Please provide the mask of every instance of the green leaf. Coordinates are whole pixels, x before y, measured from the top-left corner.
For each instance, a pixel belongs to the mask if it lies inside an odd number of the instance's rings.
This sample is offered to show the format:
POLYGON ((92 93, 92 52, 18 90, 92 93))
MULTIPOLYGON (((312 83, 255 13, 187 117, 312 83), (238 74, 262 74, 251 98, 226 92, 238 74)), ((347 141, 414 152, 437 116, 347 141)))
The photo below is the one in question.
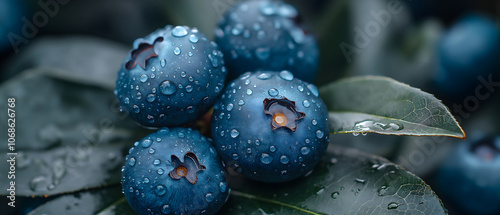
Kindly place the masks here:
MULTIPOLYGON (((38 207, 29 213, 28 215, 57 214, 70 214, 91 215, 96 214, 103 210, 107 210, 115 204, 124 200, 123 196, 120 191, 121 191, 121 186, 112 186, 112 187, 70 194, 63 195, 56 198, 38 207)), ((121 214, 136 214, 134 213, 118 213, 121 214)))
MULTIPOLYGON (((89 145, 63 146, 48 150, 42 151, 26 151, 18 152, 16 159, 16 196, 45 196, 72 192, 120 183, 121 171, 128 146, 128 144, 120 144, 104 145, 89 145)), ((9 183, 2 183, 1 188, 0 195, 8 195, 9 183)), ((0 171, 9 172, 9 165, 1 165, 0 171)), ((10 156, 5 153, 1 156, 1 160, 9 160, 10 156)))
MULTIPOLYGON (((117 100, 112 92, 104 89, 62 80, 57 78, 53 78, 47 75, 46 69, 32 69, 6 82, 0 86, 0 102, 0 110, 7 112, 7 98, 15 98, 15 108, 16 150, 40 150, 69 145, 85 144, 88 142, 94 145, 96 144, 118 142, 131 144, 147 132, 126 116, 128 115, 119 112, 117 100)), ((0 122, 7 122, 7 114, 0 114, 0 122)), ((7 132, 0 132, 0 139, 7 140, 7 132)), ((5 151, 8 147, 1 147, 0 151, 5 151)))
POLYGON ((389 78, 373 76, 362 76, 351 78, 343 79, 328 85, 320 89, 320 95, 329 109, 330 114, 330 130, 334 133, 353 133, 370 132, 383 134, 400 135, 429 136, 447 136, 461 138, 465 138, 465 134, 446 106, 432 95, 389 78))
POLYGON ((312 173, 293 182, 282 184, 265 184, 244 180, 233 180, 231 196, 228 202, 220 214, 404 214, 447 214, 439 199, 427 184, 418 177, 383 158, 363 153, 356 150, 339 147, 330 151, 312 173))
POLYGON ((126 56, 129 49, 128 47, 114 42, 91 37, 77 36, 71 37, 47 37, 36 40, 25 49, 10 62, 6 70, 6 74, 16 74, 27 69, 36 68, 46 68, 43 71, 55 77, 80 83, 101 87, 110 90, 114 90, 117 74, 119 69, 126 56))
MULTIPOLYGON (((133 143, 143 137, 148 132, 118 112, 113 92, 96 87, 74 83, 50 77, 40 69, 36 69, 10 80, 0 86, 0 100, 5 102, 0 103, 0 110, 7 112, 7 98, 15 98, 15 151, 7 151, 7 147, 2 147, 1 159, 7 161, 11 156, 6 152, 16 152, 16 196, 33 196, 52 195, 71 192, 119 183, 121 174, 120 168, 123 164, 126 150, 131 147, 133 143)), ((1 183, 0 195, 6 195, 9 183, 1 183)), ((10 165, 0 165, 0 171, 9 172, 10 165)), ((0 120, 7 123, 7 114, 0 114, 0 120)), ((0 139, 7 140, 7 132, 0 132, 0 139)))

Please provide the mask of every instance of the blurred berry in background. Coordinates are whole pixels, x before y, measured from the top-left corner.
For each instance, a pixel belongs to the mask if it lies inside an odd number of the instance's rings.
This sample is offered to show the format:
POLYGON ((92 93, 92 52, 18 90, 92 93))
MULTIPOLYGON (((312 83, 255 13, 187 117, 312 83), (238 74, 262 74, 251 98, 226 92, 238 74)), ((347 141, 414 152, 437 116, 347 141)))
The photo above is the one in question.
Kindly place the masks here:
POLYGON ((479 83, 478 78, 482 77, 484 80, 488 80, 488 76, 496 77, 500 72, 500 31, 493 19, 487 16, 479 14, 470 14, 465 16, 455 23, 442 37, 437 47, 438 55, 437 76, 435 81, 438 92, 442 97, 457 100, 462 99, 469 94, 474 95, 474 91, 479 83))
POLYGON ((472 137, 469 140, 460 142, 442 166, 437 176, 437 180, 436 191, 447 207, 451 212, 463 214, 472 214, 476 215, 483 214, 500 214, 500 180, 500 136, 492 137, 479 135, 479 138, 472 137))

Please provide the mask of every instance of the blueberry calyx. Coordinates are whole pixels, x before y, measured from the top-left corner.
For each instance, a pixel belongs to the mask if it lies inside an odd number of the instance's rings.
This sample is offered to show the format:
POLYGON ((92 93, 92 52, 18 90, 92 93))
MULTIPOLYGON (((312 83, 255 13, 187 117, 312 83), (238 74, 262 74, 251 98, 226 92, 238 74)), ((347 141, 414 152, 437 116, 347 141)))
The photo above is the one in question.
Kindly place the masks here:
POLYGON ((184 162, 181 162, 179 158, 175 155, 171 155, 171 160, 175 167, 169 174, 169 176, 173 179, 178 180, 182 178, 183 177, 187 179, 191 184, 196 184, 198 179, 197 174, 198 171, 204 170, 207 168, 203 165, 201 165, 196 155, 192 152, 187 152, 184 156, 184 162))
POLYGON ((272 119, 270 124, 272 129, 275 130, 282 127, 287 128, 294 132, 296 131, 297 126, 296 121, 297 121, 305 117, 305 113, 296 110, 295 102, 291 101, 286 98, 276 99, 270 99, 266 98, 263 102, 264 106, 264 111, 267 115, 271 115, 272 119))
POLYGON ((140 65, 139 66, 145 70, 148 62, 150 58, 159 57, 157 56, 159 55, 154 52, 154 47, 157 42, 161 42, 163 41, 163 37, 159 37, 152 43, 154 44, 143 43, 139 44, 138 48, 132 51, 131 54, 132 55, 131 60, 126 63, 126 68, 130 70, 134 68, 138 63, 140 65))

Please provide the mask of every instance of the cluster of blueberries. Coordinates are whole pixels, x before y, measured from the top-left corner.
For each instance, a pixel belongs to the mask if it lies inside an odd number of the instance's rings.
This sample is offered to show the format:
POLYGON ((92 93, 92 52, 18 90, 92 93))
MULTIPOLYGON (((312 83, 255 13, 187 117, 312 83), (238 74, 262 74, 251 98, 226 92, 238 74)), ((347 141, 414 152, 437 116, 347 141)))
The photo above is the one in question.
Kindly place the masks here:
POLYGON ((134 143, 125 159, 122 176, 123 192, 130 206, 139 214, 215 214, 227 200, 230 190, 226 166, 238 173, 257 181, 275 183, 293 180, 311 171, 325 153, 329 142, 328 110, 318 94, 317 86, 309 83, 314 79, 318 63, 318 49, 315 38, 306 32, 297 22, 298 10, 280 1, 259 0, 241 2, 233 6, 221 19, 215 32, 216 42, 211 41, 196 29, 185 26, 167 26, 135 41, 118 74, 115 93, 120 102, 121 110, 127 112, 131 118, 146 127, 159 127, 155 132, 134 143), (188 126, 212 109, 211 138, 207 138, 188 126))

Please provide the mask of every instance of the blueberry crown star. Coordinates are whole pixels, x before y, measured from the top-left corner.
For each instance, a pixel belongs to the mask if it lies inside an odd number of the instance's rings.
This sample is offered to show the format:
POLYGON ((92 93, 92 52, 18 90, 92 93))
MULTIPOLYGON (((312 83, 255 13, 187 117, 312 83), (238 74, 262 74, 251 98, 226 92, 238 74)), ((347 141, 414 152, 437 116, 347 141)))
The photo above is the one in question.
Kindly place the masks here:
POLYGON ((267 98, 263 101, 264 105, 264 112, 268 115, 272 115, 271 126, 273 130, 283 127, 290 129, 291 131, 295 131, 297 127, 296 121, 297 121, 305 117, 305 113, 296 110, 295 102, 291 101, 286 98, 278 99, 267 99, 267 98))
POLYGON ((207 168, 203 165, 201 165, 196 155, 192 152, 187 152, 184 156, 184 162, 181 162, 179 158, 175 155, 171 155, 171 160, 174 165, 174 169, 169 173, 169 176, 173 179, 178 180, 184 177, 192 184, 196 184, 198 180, 197 176, 197 172, 201 170, 205 170, 207 168))
POLYGON ((133 69, 138 64, 141 68, 146 69, 146 66, 150 58, 157 57, 159 56, 154 52, 154 47, 157 42, 161 42, 163 41, 163 37, 159 37, 152 43, 154 44, 143 43, 139 44, 138 48, 133 50, 131 53, 131 58, 126 64, 126 68, 130 70, 131 69, 133 69))

